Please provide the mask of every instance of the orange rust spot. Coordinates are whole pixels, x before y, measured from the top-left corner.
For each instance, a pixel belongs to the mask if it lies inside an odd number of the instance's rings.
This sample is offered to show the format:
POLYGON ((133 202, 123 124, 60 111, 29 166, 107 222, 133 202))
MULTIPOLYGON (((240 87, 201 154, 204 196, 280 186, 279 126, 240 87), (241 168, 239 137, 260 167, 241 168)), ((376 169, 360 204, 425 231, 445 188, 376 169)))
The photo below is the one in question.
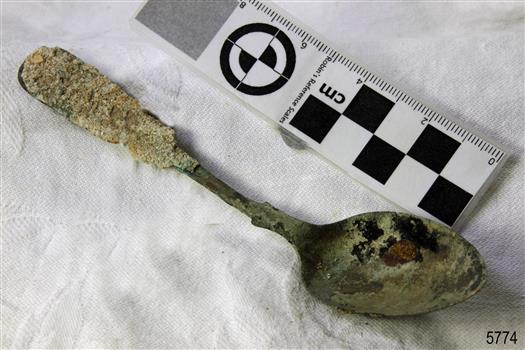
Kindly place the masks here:
POLYGON ((388 250, 382 257, 384 262, 388 266, 394 266, 400 264, 406 263, 415 259, 417 255, 417 250, 415 245, 410 241, 406 240, 402 240, 392 245, 388 250))

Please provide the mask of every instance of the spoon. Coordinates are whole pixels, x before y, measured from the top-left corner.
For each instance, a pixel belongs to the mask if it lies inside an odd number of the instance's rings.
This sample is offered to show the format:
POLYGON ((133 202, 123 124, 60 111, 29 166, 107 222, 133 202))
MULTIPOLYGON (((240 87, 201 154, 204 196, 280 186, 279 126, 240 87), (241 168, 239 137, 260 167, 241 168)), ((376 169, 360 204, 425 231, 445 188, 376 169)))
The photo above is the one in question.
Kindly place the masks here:
POLYGON ((142 109, 138 102, 97 70, 63 49, 41 47, 27 57, 19 69, 18 78, 21 85, 27 92, 73 122, 106 141, 126 145, 133 157, 140 161, 162 168, 174 168, 194 180, 249 217, 254 225, 275 232, 283 237, 295 247, 301 259, 302 277, 309 292, 326 304, 354 313, 395 316, 419 314, 436 310, 464 301, 478 292, 485 283, 486 273, 484 261, 477 250, 458 234, 440 223, 408 214, 392 212, 373 212, 360 214, 335 223, 324 225, 311 224, 292 217, 266 203, 255 202, 246 198, 215 177, 177 145, 174 130, 163 124, 150 113, 142 109))

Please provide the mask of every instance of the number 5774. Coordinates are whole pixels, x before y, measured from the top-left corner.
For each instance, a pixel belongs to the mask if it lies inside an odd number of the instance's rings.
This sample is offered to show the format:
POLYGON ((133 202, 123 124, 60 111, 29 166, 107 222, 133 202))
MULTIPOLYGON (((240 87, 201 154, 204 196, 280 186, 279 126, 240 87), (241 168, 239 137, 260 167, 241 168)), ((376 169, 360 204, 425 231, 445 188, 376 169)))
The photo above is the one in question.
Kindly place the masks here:
POLYGON ((486 340, 487 344, 507 344, 507 340, 515 344, 517 343, 516 331, 513 331, 511 334, 510 331, 487 331, 487 335, 486 340), (510 338, 508 338, 508 337, 510 333, 510 338))

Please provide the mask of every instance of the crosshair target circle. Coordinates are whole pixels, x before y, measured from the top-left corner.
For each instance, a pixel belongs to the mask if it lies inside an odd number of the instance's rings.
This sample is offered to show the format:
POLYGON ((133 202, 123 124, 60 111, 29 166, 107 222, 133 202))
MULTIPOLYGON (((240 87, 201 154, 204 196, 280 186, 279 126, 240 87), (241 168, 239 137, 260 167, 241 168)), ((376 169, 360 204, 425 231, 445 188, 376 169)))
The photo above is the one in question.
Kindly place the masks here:
POLYGON ((263 23, 252 23, 239 28, 229 35, 222 47, 220 55, 220 64, 222 73, 230 85, 240 92, 250 95, 264 95, 272 93, 284 86, 290 78, 295 68, 296 56, 293 44, 284 32, 273 26, 263 23))

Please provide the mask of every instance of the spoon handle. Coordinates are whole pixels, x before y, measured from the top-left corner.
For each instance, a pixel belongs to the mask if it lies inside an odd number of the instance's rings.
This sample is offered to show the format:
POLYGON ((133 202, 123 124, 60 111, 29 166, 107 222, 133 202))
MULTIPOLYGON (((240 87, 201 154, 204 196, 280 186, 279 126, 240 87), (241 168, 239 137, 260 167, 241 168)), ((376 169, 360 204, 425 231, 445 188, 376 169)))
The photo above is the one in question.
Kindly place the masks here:
POLYGON ((249 217, 253 225, 270 230, 279 234, 293 244, 297 244, 298 240, 302 234, 308 231, 309 224, 288 215, 282 211, 273 207, 268 203, 256 202, 245 197, 217 178, 201 165, 198 165, 192 172, 184 171, 185 174, 215 194, 228 204, 234 207, 249 217))
POLYGON ((283 236, 293 244, 297 244, 298 240, 312 225, 291 217, 267 203, 259 203, 248 199, 234 190, 211 174, 177 144, 174 130, 163 124, 154 116, 142 108, 137 100, 128 94, 119 86, 111 81, 94 67, 85 63, 69 52, 60 48, 41 47, 27 57, 19 70, 18 78, 21 85, 27 92, 75 124, 82 127, 105 141, 125 145, 136 160, 153 165, 159 168, 174 168, 190 177, 217 195, 224 201, 250 217, 254 225, 271 230, 283 236))

